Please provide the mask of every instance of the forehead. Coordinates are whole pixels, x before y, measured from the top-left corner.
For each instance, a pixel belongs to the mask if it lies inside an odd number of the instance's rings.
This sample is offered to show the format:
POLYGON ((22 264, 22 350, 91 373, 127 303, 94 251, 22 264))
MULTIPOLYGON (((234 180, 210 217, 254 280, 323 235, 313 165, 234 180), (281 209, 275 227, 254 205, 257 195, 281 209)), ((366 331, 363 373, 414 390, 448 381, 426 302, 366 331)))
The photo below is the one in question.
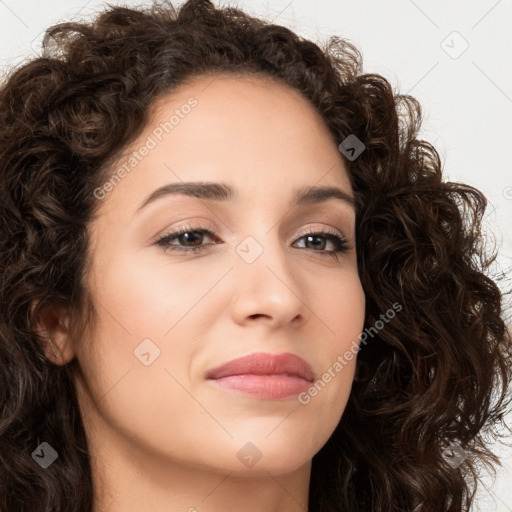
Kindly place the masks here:
MULTIPOLYGON (((279 133, 281 140, 287 133, 292 134, 308 131, 311 135, 317 134, 336 143, 323 118, 307 98, 291 86, 269 76, 228 72, 199 75, 191 77, 172 91, 159 97, 150 107, 150 117, 154 122, 168 118, 171 111, 178 110, 192 97, 198 102, 198 108, 194 108, 192 119, 202 117, 201 122, 206 122, 214 115, 217 128, 225 128, 232 125, 232 137, 245 132, 236 130, 237 125, 258 131, 259 127, 261 134, 270 136, 275 132, 279 133)), ((189 120, 181 126, 191 124, 189 120)))
POLYGON ((216 75, 195 76, 173 91, 158 98, 151 106, 148 123, 141 135, 127 150, 116 165, 126 164, 131 153, 151 141, 151 148, 117 188, 125 191, 122 198, 115 189, 109 200, 129 202, 134 210, 140 205, 139 197, 150 193, 156 186, 171 182, 190 181, 214 181, 228 183, 257 195, 258 189, 265 193, 270 185, 283 190, 317 184, 343 186, 348 193, 351 189, 347 171, 333 136, 320 115, 309 101, 293 88, 272 79, 250 76, 216 75))

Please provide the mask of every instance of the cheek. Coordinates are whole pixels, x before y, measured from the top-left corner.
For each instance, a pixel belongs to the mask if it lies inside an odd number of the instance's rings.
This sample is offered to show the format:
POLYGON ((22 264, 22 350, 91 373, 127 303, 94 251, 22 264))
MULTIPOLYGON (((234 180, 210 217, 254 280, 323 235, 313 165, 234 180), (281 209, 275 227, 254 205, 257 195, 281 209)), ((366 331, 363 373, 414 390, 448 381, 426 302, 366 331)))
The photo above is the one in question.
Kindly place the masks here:
POLYGON ((109 244, 95 254, 95 264, 91 273, 94 277, 90 283, 90 290, 97 304, 98 318, 95 333, 91 333, 92 349, 87 339, 80 356, 88 370, 87 378, 97 383, 96 395, 101 396, 117 382, 126 374, 131 378, 137 373, 142 372, 141 378, 143 383, 147 375, 158 372, 164 375, 164 381, 174 382, 165 369, 171 370, 182 383, 190 378, 187 372, 197 347, 193 340, 199 337, 200 326, 194 331, 195 321, 190 321, 197 317, 198 298, 203 297, 219 277, 207 274, 200 280, 197 276, 197 269, 192 265, 170 264, 165 258, 143 258, 138 254, 125 251, 115 254, 109 244), (186 345, 181 342, 185 339, 189 340, 186 345))
POLYGON ((323 355, 319 358, 319 373, 316 380, 308 390, 299 397, 299 403, 309 410, 308 418, 313 422, 311 427, 322 425, 322 430, 327 437, 332 433, 343 413, 349 396, 355 372, 355 368, 359 344, 359 336, 364 327, 365 309, 365 296, 357 272, 347 271, 331 282, 327 288, 328 293, 317 297, 317 304, 322 304, 317 313, 327 334, 317 338, 321 340, 318 352, 323 355))
POLYGON ((326 335, 324 339, 327 344, 326 353, 336 354, 341 350, 345 350, 360 333, 364 327, 365 309, 365 297, 359 277, 355 269, 350 268, 343 271, 320 287, 316 284, 315 292, 316 298, 315 302, 318 306, 318 312, 315 312, 324 324, 326 335))
MULTIPOLYGON (((199 280, 197 276, 197 269, 190 265, 172 264, 164 257, 152 258, 142 258, 139 253, 124 252, 115 258, 109 251, 109 258, 98 254, 92 293, 100 305, 99 312, 102 318, 101 330, 118 342, 110 348, 115 352, 126 350, 131 354, 137 345, 147 338, 153 340, 158 346, 169 343, 170 338, 183 329, 182 325, 195 313, 194 307, 198 301, 215 283, 216 276, 206 276, 199 280)), ((153 248, 144 250, 149 253, 153 248)))
POLYGON ((108 286, 96 289, 94 296, 102 306, 98 308, 98 323, 88 339, 82 341, 77 356, 84 377, 75 382, 83 413, 91 419, 91 424, 100 428, 105 436, 112 430, 122 433, 125 438, 154 451, 159 443, 166 447, 173 446, 184 427, 183 423, 174 419, 183 417, 183 411, 192 409, 190 395, 184 390, 190 388, 188 370, 196 349, 193 343, 181 343, 185 339, 193 337, 189 324, 179 321, 184 313, 173 309, 173 304, 165 303, 165 297, 171 297, 170 293, 158 295, 162 284, 131 273, 131 279, 125 277, 123 265, 119 265, 117 269, 111 272, 108 286))
POLYGON ((330 356, 327 370, 323 375, 323 381, 333 382, 334 386, 343 398, 343 409, 348 397, 355 372, 356 361, 360 342, 359 337, 364 327, 365 313, 365 296, 358 275, 354 273, 345 281, 343 293, 339 294, 336 308, 338 312, 335 323, 336 342, 329 347, 330 356))
POLYGON ((179 332, 185 335, 198 318, 204 317, 207 322, 214 321, 211 298, 208 293, 214 289, 225 270, 225 265, 215 266, 215 262, 195 262, 184 258, 181 262, 174 256, 159 253, 159 248, 147 249, 144 258, 137 255, 128 256, 109 269, 108 282, 113 284, 107 290, 102 286, 101 294, 116 312, 120 320, 129 331, 138 333, 144 337, 154 336, 161 339, 166 343, 179 332))

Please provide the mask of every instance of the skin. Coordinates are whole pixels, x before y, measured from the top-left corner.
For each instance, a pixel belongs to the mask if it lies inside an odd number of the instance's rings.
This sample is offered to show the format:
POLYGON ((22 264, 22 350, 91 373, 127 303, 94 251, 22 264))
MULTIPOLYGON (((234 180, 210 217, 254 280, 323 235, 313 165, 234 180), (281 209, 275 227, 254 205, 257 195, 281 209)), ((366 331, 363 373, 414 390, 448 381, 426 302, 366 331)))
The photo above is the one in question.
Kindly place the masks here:
MULTIPOLYGON (((221 389, 204 378, 207 371, 233 359, 260 351, 272 353, 292 352, 310 363, 317 379, 348 349, 364 327, 364 296, 357 270, 355 244, 355 209, 340 200, 289 208, 295 189, 318 185, 335 186, 352 195, 347 168, 333 138, 316 110, 297 92, 271 80, 221 75, 200 77, 154 103, 150 125, 126 153, 140 147, 155 128, 193 95, 199 104, 103 198, 98 215, 90 224, 92 266, 86 282, 98 310, 97 323, 80 341, 71 337, 65 310, 59 312, 63 323, 45 321, 58 350, 46 353, 59 365, 75 359, 78 367, 75 384, 91 452, 96 498, 95 512, 186 511, 214 512, 228 510, 293 512, 307 509, 311 460, 332 434, 344 411, 354 377, 355 357, 306 406, 294 398, 268 400, 221 389), (147 196, 162 185, 184 181, 227 182, 239 192, 237 200, 215 201, 177 195, 161 198, 135 213, 147 196), (204 245, 202 252, 174 252, 154 244, 156 239, 183 225, 208 227, 218 238, 196 236, 192 245, 204 245), (347 250, 333 257, 334 243, 322 238, 316 246, 303 237, 309 228, 334 230, 347 240, 347 250), (235 251, 245 237, 253 237, 264 251, 250 265, 235 251), (149 339, 160 349, 160 356, 146 367, 133 353, 144 339, 149 339), (251 468, 243 464, 236 453, 250 441, 263 456, 251 468)), ((172 239, 173 246, 187 246, 183 236, 172 239)))

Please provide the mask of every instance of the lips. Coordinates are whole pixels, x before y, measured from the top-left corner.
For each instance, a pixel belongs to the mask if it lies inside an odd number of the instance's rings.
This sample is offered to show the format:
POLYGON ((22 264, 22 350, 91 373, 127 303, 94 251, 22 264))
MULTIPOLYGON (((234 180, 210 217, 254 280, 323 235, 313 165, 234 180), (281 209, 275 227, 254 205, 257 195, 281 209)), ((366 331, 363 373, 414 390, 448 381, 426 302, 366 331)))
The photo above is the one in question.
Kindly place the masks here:
POLYGON ((230 361, 214 369, 207 372, 206 379, 219 379, 230 376, 243 375, 275 376, 279 375, 300 378, 310 382, 314 382, 314 374, 310 365, 303 359, 291 353, 273 354, 259 352, 230 361))

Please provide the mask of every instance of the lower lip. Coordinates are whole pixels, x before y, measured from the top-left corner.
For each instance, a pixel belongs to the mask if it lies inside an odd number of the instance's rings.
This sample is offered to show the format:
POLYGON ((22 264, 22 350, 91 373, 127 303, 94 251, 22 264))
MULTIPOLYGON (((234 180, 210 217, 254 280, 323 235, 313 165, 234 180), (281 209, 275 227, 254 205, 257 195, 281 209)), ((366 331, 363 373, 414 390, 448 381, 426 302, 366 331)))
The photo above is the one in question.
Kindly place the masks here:
POLYGON ((256 397, 266 399, 280 399, 295 396, 305 391, 311 386, 311 382, 299 377, 292 376, 264 375, 243 374, 224 377, 212 380, 218 385, 223 388, 249 394, 256 397))

